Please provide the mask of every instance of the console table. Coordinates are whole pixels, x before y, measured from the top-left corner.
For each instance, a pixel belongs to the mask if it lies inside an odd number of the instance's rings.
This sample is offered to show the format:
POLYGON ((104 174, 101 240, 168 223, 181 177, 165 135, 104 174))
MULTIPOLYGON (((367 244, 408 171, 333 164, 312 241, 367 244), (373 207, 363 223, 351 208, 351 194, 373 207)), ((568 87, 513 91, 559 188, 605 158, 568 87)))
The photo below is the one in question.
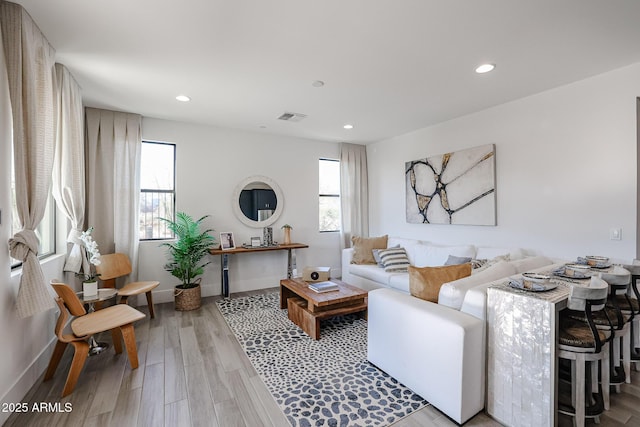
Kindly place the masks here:
POLYGON ((261 247, 241 247, 227 250, 217 249, 211 249, 210 252, 213 255, 221 255, 221 291, 224 298, 229 297, 229 255, 236 254, 274 251, 285 250, 288 252, 287 257, 287 279, 292 279, 292 250, 295 249, 308 248, 308 245, 299 243, 293 243, 289 244, 280 244, 275 246, 261 247))

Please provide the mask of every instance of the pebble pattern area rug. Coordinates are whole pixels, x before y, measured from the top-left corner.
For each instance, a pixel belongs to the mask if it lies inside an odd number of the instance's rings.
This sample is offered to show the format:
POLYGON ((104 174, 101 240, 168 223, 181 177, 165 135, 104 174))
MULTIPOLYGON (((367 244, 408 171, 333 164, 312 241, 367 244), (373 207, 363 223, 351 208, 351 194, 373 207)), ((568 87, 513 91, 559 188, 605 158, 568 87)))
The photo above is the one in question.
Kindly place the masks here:
POLYGON ((296 427, 325 426, 387 426, 427 405, 426 401, 366 361, 367 341, 367 322, 354 315, 338 317, 322 322, 320 341, 314 341, 288 319, 286 310, 279 309, 279 294, 273 293, 217 301, 219 309, 258 373, 291 424, 296 427))

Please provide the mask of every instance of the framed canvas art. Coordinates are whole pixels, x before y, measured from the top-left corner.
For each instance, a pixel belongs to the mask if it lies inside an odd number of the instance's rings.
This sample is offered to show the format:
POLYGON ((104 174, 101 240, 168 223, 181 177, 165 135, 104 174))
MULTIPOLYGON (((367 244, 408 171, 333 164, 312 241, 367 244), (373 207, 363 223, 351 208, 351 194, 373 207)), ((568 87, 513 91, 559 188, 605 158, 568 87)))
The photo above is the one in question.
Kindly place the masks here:
POLYGON ((472 148, 411 161, 405 163, 406 196, 406 221, 410 223, 485 225, 496 225, 495 172, 495 144, 489 144, 472 148))

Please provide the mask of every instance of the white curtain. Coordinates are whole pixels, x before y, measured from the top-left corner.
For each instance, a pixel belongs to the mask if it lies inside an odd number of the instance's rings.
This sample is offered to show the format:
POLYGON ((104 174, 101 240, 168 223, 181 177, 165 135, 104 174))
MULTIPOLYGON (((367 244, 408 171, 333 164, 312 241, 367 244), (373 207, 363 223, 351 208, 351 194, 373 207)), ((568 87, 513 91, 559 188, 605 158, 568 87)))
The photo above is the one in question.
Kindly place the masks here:
POLYGON ((93 236, 103 254, 121 252, 128 255, 132 263, 133 271, 128 280, 136 280, 138 253, 139 200, 140 189, 139 174, 141 150, 141 115, 90 108, 86 108, 86 138, 85 142, 86 176, 86 202, 85 223, 87 227, 91 226, 96 227, 93 236))
POLYGON ((55 142, 55 89, 54 50, 26 11, 19 5, 7 2, 0 2, 0 21, 12 109, 12 119, 16 197, 18 217, 22 227, 9 241, 11 257, 22 261, 22 271, 17 299, 17 312, 22 317, 27 317, 54 307, 53 299, 47 290, 43 274, 37 257, 39 241, 35 230, 43 218, 51 182, 55 142))
POLYGON ((351 236, 368 236, 368 180, 366 147, 362 145, 342 143, 340 148, 341 208, 341 219, 342 223, 341 234, 341 247, 346 248, 351 247, 351 236))
MULTIPOLYGON (((79 238, 84 224, 85 195, 84 130, 84 118, 81 94, 81 88, 65 66, 61 64, 55 64, 57 87, 57 123, 56 144, 53 173, 53 186, 52 191, 58 207, 71 222, 71 230, 66 241, 73 244, 66 261, 64 270, 76 273, 81 272, 83 259, 86 263, 86 258, 83 253, 84 249, 79 238)), ((84 265, 84 272, 90 266, 84 265)))

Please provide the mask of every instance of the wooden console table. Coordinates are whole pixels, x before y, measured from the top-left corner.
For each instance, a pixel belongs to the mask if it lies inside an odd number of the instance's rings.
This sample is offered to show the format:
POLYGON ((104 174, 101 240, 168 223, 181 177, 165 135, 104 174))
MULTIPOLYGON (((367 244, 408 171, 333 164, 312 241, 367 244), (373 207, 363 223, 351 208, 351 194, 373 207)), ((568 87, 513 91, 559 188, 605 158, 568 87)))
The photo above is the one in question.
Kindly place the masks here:
POLYGON ((221 290, 223 297, 229 297, 229 255, 234 254, 275 251, 282 250, 287 250, 287 278, 292 279, 292 249, 308 248, 308 245, 299 243, 292 243, 290 244, 280 244, 276 246, 262 247, 253 247, 249 248, 241 247, 227 250, 217 249, 211 249, 210 252, 213 255, 221 255, 221 290))

